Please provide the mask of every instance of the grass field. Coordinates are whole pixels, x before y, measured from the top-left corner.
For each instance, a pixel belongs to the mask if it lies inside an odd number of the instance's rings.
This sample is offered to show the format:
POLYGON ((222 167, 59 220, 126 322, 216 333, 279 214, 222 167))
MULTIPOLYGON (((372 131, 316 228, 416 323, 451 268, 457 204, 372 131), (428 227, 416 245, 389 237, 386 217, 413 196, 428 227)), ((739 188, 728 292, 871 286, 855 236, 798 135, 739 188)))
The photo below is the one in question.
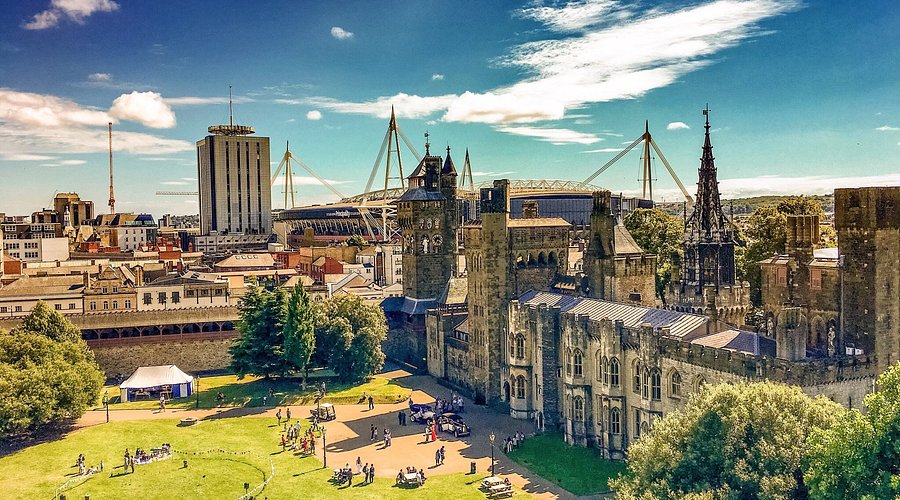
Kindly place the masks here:
POLYGON ((510 453, 509 457, 546 479, 555 483, 575 495, 590 495, 609 491, 608 480, 625 471, 625 463, 607 460, 600 457, 596 450, 566 445, 561 434, 544 434, 527 439, 515 450, 510 453))
MULTIPOLYGON (((318 384, 324 377, 312 377, 309 387, 301 393, 298 379, 283 379, 275 378, 267 380, 260 377, 247 376, 239 381, 235 375, 201 377, 200 384, 199 404, 202 409, 220 406, 269 406, 314 404, 316 393, 313 383, 318 384), (216 402, 216 396, 219 391, 225 395, 225 403, 216 402), (275 391, 275 398, 268 397, 270 387, 275 391)), ((375 376, 363 384, 343 384, 327 381, 325 401, 337 404, 353 404, 361 402, 362 394, 372 395, 375 403, 393 403, 407 398, 412 391, 381 376, 375 376)), ((103 389, 112 399, 111 410, 120 409, 157 409, 159 400, 146 400, 118 403, 119 386, 108 386, 103 389)), ((167 404, 167 408, 193 408, 196 404, 196 396, 171 400, 167 404)))
MULTIPOLYGON (((239 418, 205 420, 192 427, 178 427, 176 420, 150 420, 104 424, 75 432, 60 440, 30 447, 0 459, 0 490, 5 498, 53 498, 55 489, 78 473, 74 465, 78 453, 85 453, 88 466, 104 461, 104 471, 93 476, 85 482, 64 492, 68 499, 83 498, 88 494, 92 500, 128 498, 155 499, 236 498, 244 493, 243 483, 248 482, 251 488, 261 483, 271 464, 275 467, 275 476, 258 498, 282 499, 347 498, 451 498, 458 500, 486 498, 477 486, 485 475, 454 474, 430 477, 423 487, 412 489, 399 489, 391 478, 377 478, 372 485, 360 485, 357 479, 352 487, 339 487, 329 482, 331 471, 323 468, 317 457, 301 457, 289 452, 283 453, 276 442, 280 428, 273 426, 271 418, 243 417, 239 418), (122 456, 126 447, 133 453, 135 446, 148 449, 169 442, 173 450, 198 451, 211 449, 229 452, 250 452, 244 456, 221 453, 188 457, 188 468, 182 468, 182 456, 176 454, 172 459, 137 466, 134 474, 122 474, 122 456)), ((526 494, 517 491, 516 497, 527 498, 526 494)))

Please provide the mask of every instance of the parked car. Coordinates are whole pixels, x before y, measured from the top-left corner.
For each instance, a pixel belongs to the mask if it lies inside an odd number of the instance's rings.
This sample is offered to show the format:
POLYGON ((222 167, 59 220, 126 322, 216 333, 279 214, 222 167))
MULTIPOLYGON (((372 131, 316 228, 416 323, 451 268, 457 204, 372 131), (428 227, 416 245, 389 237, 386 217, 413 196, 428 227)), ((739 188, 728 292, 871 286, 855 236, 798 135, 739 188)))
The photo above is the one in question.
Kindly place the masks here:
POLYGON ((446 413, 438 417, 439 430, 450 433, 457 437, 470 435, 471 431, 470 427, 464 421, 460 415, 453 413, 446 413))
POLYGON ((418 404, 410 404, 410 420, 417 423, 422 423, 426 422, 434 417, 434 413, 432 408, 430 405, 418 404))

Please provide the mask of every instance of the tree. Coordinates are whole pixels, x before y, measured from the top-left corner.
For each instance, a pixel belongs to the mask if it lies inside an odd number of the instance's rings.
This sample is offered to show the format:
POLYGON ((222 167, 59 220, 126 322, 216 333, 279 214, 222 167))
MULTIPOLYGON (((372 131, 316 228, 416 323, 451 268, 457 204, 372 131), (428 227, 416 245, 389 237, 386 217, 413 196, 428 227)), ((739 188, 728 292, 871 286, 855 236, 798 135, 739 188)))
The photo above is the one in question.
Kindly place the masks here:
POLYGON ((387 326, 383 311, 379 306, 365 304, 357 295, 338 295, 327 299, 316 306, 316 347, 314 357, 318 363, 331 367, 342 381, 362 381, 382 369, 385 357, 381 349, 381 344, 386 339, 387 326))
POLYGON ((36 430, 45 425, 66 419, 80 417, 90 405, 96 403, 105 378, 88 346, 81 338, 76 327, 58 313, 49 309, 43 302, 39 302, 30 316, 26 317, 21 326, 8 333, 0 331, 0 434, 7 436, 36 430))
POLYGON ((823 397, 810 398, 798 388, 770 382, 723 384, 710 387, 691 399, 684 409, 670 413, 654 424, 649 433, 631 445, 629 449, 627 474, 611 482, 618 498, 628 499, 647 498, 805 498, 804 468, 807 438, 815 428, 827 429, 833 426, 843 411, 841 406, 823 397))
POLYGON ((681 265, 681 246, 684 233, 684 221, 680 218, 669 214, 658 208, 649 209, 639 208, 630 213, 625 217, 624 224, 640 247, 646 252, 657 255, 656 287, 657 296, 664 299, 664 291, 672 279, 673 275, 681 265))
POLYGON ((284 340, 284 348, 285 356, 297 370, 303 370, 307 379, 312 354, 315 347, 315 316, 307 293, 302 284, 297 284, 291 292, 287 303, 286 316, 282 333, 284 340))
POLYGON ((785 198, 775 205, 765 205, 758 208, 750 215, 745 233, 749 242, 744 250, 736 253, 736 265, 738 278, 750 282, 752 303, 757 306, 761 305, 761 269, 758 262, 772 256, 785 253, 787 215, 824 215, 824 211, 818 202, 810 198, 800 196, 785 198))
POLYGON ((271 292, 255 286, 251 286, 239 305, 239 319, 237 326, 240 335, 229 349, 232 359, 231 368, 241 377, 250 374, 263 376, 267 378, 273 375, 284 375, 292 366, 285 356, 283 330, 286 309, 284 290, 277 288, 271 292))
POLYGON ((810 437, 809 465, 806 476, 812 497, 824 499, 866 499, 897 498, 900 494, 900 364, 896 364, 878 377, 875 392, 866 396, 865 401, 867 411, 864 415, 856 409, 846 412, 834 427, 817 431, 810 437))
POLYGON ((369 244, 367 242, 360 234, 353 234, 348 238, 346 242, 347 246, 355 246, 361 249, 369 244))

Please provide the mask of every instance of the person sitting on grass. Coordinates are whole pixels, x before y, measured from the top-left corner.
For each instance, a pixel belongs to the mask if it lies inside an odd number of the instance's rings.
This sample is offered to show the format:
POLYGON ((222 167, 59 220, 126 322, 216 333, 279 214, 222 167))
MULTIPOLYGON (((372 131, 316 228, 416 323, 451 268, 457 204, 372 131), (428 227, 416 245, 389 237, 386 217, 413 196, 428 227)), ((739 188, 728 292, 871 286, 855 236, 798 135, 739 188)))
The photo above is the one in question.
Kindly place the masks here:
POLYGON ((398 473, 396 480, 397 483, 399 484, 404 482, 404 474, 402 470, 401 469, 398 473))

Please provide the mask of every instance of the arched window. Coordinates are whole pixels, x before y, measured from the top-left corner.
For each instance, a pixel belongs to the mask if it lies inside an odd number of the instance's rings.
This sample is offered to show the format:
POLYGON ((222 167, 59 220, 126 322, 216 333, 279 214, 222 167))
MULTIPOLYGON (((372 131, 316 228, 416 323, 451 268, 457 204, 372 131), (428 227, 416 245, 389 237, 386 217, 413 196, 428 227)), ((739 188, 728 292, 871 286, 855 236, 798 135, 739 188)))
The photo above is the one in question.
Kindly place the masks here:
POLYGON ((610 381, 610 385, 614 387, 619 387, 619 375, 620 371, 619 366, 619 362, 617 358, 614 357, 610 359, 609 368, 610 381))
POLYGON ((633 392, 640 395, 641 387, 641 366, 639 362, 635 362, 633 366, 633 374, 632 372, 633 380, 633 392))
POLYGON ((609 383, 608 360, 604 355, 602 358, 598 356, 598 380, 602 381, 603 384, 608 385, 609 383))
POLYGON ((612 408, 609 413, 609 425, 610 433, 616 435, 621 434, 621 414, 619 408, 612 408))
POLYGON ((580 350, 576 349, 573 356, 574 360, 573 362, 574 366, 574 376, 579 377, 583 376, 583 355, 580 350))
POLYGON ((584 400, 581 396, 576 396, 573 401, 573 419, 578 422, 583 421, 584 419, 584 400))
POLYGON ((643 375, 642 382, 642 396, 645 400, 649 398, 649 384, 650 372, 648 368, 644 368, 642 375, 643 375))
POLYGON ((661 399, 661 373, 659 369, 653 369, 650 374, 651 396, 653 400, 657 401, 661 399))
POLYGON ((677 397, 681 397, 682 394, 681 389, 682 381, 680 373, 677 371, 673 371, 670 378, 670 396, 677 397))
POLYGON ((694 392, 698 392, 702 389, 705 384, 706 386, 706 381, 704 377, 702 376, 697 376, 694 382, 694 392))
POLYGON ((509 343, 509 354, 511 358, 514 357, 515 357, 515 340, 514 340, 510 342, 509 343))
POLYGON ((525 355, 525 339, 523 335, 519 334, 515 336, 515 352, 514 354, 516 359, 524 359, 525 355))
POLYGON ((519 399, 525 399, 526 388, 525 386, 526 382, 525 378, 522 376, 518 376, 515 381, 515 397, 519 399))
POLYGON ((572 352, 571 350, 567 350, 566 357, 566 374, 571 376, 572 372, 572 352))

